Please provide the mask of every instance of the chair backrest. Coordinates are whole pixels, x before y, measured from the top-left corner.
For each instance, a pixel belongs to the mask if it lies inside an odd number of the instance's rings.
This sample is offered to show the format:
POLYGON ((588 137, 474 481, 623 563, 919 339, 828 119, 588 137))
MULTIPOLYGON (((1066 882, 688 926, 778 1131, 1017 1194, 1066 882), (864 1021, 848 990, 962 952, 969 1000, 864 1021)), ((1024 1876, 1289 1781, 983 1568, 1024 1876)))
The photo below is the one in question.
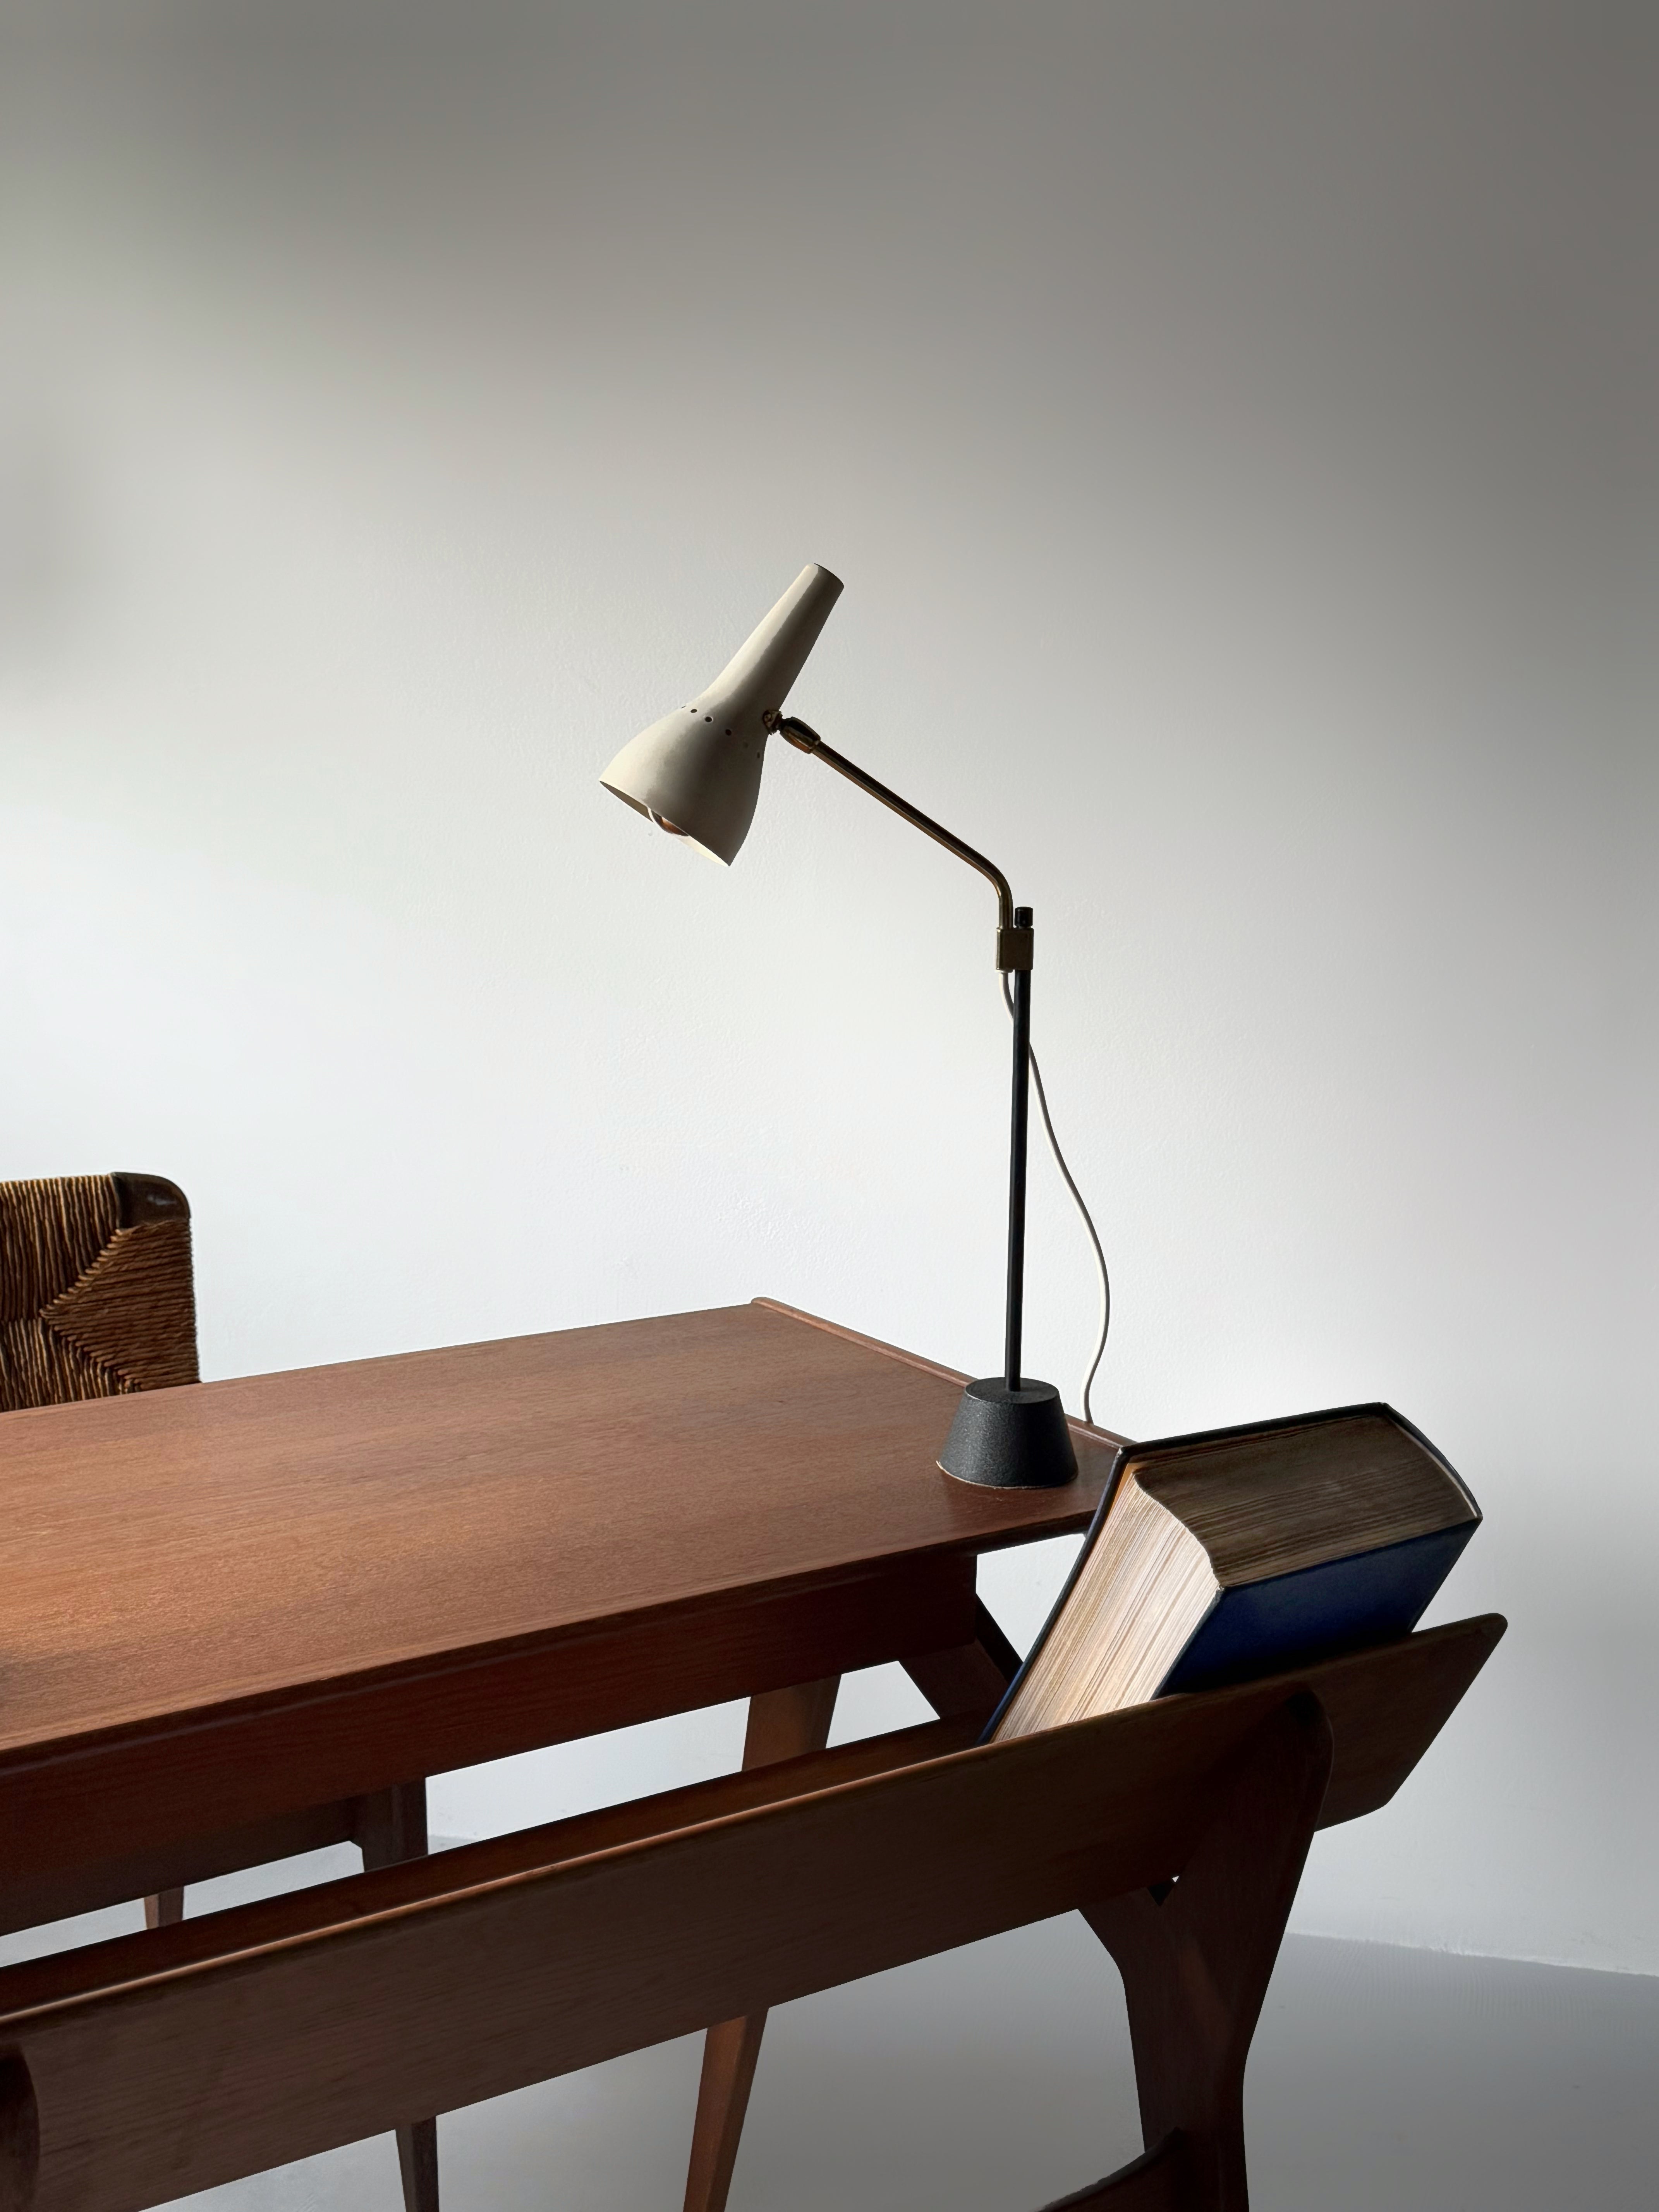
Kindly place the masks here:
POLYGON ((1492 1618, 1459 1624, 1268 1681, 1148 1705, 1006 1742, 928 1755, 961 1722, 831 1751, 168 1928, 0 1971, 0 2206, 6 2212, 133 2212, 243 2175, 1038 1919, 1182 1875, 1214 1820, 1230 1772, 1288 1702, 1311 1707, 1328 1735, 1307 1825, 1349 1820, 1386 1802, 1431 1742, 1503 1631, 1492 1618))
POLYGON ((198 1381, 189 1206, 182 1190, 164 1177, 116 1174, 0 1182, 0 1412, 118 1395, 198 1381))

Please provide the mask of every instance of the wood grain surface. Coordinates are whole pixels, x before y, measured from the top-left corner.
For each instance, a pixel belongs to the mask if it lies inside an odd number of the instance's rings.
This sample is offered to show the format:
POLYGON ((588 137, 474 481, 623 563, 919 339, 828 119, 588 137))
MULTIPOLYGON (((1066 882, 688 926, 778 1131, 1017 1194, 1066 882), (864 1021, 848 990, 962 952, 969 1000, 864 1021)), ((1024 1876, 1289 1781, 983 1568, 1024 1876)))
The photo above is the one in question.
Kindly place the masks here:
POLYGON ((1322 1825, 1384 1802, 1424 1753, 1503 1631, 1488 1617, 1260 1684, 1162 1701, 1043 1734, 869 1772, 872 1759, 915 1756, 917 1739, 817 1754, 568 1822, 6 1971, 0 1978, 0 2051, 12 2054, 0 2099, 0 2203, 39 2212, 125 2212, 657 2041, 1179 1874, 1214 1815, 1229 1763, 1291 1695, 1311 1692, 1329 1726, 1334 1762, 1322 1825))
POLYGON ((831 1327, 754 1304, 20 1413, 0 1419, 6 1517, 0 1524, 0 1920, 6 1884, 52 1887, 83 1864, 168 1861, 169 1847, 542 1744, 972 1640, 975 1553, 1085 1526, 1111 1463, 1109 1439, 1081 1439, 1082 1478, 1063 1492, 1002 1493, 953 1483, 933 1465, 957 1395, 951 1377, 831 1327))
POLYGON ((932 1553, 969 1553, 1085 1523, 1109 1454, 1103 1444, 1085 1480, 1057 1495, 979 1491, 948 1480, 933 1464, 956 1401, 951 1383, 826 1329, 749 1305, 231 1381, 114 1401, 21 1411, 0 1421, 7 1513, 0 1528, 0 1748, 8 1748, 559 1631, 932 1553))

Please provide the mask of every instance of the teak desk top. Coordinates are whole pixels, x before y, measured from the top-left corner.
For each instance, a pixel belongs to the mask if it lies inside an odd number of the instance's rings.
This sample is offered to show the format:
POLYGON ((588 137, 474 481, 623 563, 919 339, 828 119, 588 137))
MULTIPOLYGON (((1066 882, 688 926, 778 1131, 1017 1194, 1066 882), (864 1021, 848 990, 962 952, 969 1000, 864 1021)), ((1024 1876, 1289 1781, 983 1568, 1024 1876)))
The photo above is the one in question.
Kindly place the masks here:
MULTIPOLYGON (((145 1832, 176 1832, 188 1798, 224 1825, 764 1687, 969 1638, 974 1554, 1086 1525, 1116 1440, 1079 1427, 1079 1481, 1057 1492, 987 1492, 951 1480, 934 1464, 960 1385, 947 1371, 779 1308, 756 1304, 14 1413, 0 1421, 0 1815, 64 1790, 86 1761, 85 1803, 176 1796, 145 1832), (173 1740, 179 1771, 164 1789, 153 1755, 159 1735, 173 1740)), ((141 1839, 119 1819, 120 1849, 141 1839)))

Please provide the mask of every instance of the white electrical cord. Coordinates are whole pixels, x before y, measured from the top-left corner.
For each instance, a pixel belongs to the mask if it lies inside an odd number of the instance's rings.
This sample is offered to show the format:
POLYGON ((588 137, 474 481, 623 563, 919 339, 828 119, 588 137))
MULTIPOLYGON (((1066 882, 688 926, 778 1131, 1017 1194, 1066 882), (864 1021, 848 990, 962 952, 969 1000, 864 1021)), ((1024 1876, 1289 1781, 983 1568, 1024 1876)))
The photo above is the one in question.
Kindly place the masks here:
MULTIPOLYGON (((1030 1073, 1048 1142, 1055 1164, 1079 1213, 1092 1247, 1097 1271, 1099 1295, 1099 1327, 1093 1354, 1082 1389, 1081 1403, 1084 1421, 1092 1424, 1090 1394, 1106 1346, 1110 1318, 1110 1284, 1105 1256, 1090 1212, 1063 1156, 1054 1129, 1036 1052, 1028 1049, 1030 1073)), ((1012 995, 1007 975, 1003 973, 999 979, 1006 1006, 1012 1020, 1014 1012, 1012 995)))

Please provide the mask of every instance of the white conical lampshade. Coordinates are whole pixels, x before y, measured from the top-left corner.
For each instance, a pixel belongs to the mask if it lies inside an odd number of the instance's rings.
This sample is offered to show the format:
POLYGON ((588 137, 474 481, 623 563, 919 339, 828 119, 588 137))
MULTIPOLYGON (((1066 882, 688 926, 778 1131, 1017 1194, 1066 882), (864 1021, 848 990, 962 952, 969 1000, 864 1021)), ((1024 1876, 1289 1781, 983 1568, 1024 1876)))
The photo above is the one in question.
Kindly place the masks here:
POLYGON ((603 786, 665 827, 689 837, 726 864, 734 860, 750 828, 758 795, 769 715, 778 713, 843 587, 839 579, 819 565, 806 566, 711 685, 695 701, 653 724, 624 746, 602 774, 603 786))

